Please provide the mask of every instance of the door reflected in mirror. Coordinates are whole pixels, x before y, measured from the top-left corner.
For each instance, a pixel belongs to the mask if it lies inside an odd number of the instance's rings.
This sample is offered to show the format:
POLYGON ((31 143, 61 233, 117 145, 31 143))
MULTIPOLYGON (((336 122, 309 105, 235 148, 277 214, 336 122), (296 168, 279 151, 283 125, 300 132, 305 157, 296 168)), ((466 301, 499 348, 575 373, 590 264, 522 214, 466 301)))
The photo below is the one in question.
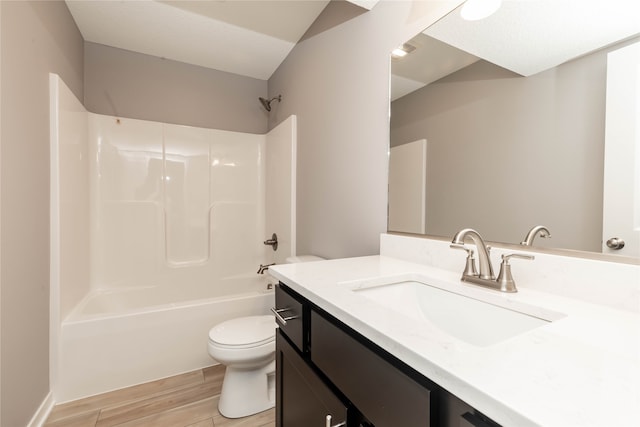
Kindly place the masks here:
MULTIPOLYGON (((601 253, 603 242, 604 157, 607 116, 616 115, 615 111, 606 111, 608 53, 640 41, 640 6, 633 10, 614 9, 608 17, 599 9, 599 20, 625 27, 624 36, 619 33, 613 36, 625 38, 588 46, 583 42, 580 52, 573 52, 569 60, 541 70, 527 62, 527 70, 534 70, 533 74, 525 76, 458 48, 447 47, 443 42, 422 33, 406 43, 416 48, 403 59, 392 59, 391 148, 426 139, 426 165, 423 184, 426 189, 424 212, 412 216, 424 215, 424 234, 450 237, 463 228, 470 227, 480 231, 487 240, 516 244, 522 241, 531 227, 543 224, 552 231, 552 239, 535 239, 535 246, 601 253), (629 23, 626 15, 633 13, 636 18, 629 23)), ((524 42, 520 47, 503 33, 504 43, 496 45, 508 65, 515 63, 509 56, 527 55, 524 42)), ((438 35, 456 33, 471 37, 467 31, 432 28, 424 32, 438 35)), ((498 32, 502 9, 485 22, 498 32)), ((551 12, 528 14, 545 17, 544 28, 552 26, 551 12)), ((639 188, 627 187, 618 189, 622 197, 630 196, 639 188)), ((580 24, 589 33, 597 32, 599 23, 580 24)), ((435 26, 459 25, 447 20, 458 11, 454 11, 435 26)), ((640 258, 640 249, 633 249, 622 255, 640 258)), ((512 37, 517 40, 549 34, 538 30, 538 34, 512 37)), ((389 231, 410 231, 394 225, 390 218, 389 231)), ((637 82, 628 84, 636 95, 640 93, 637 82)), ((533 5, 550 2, 502 2, 533 5)), ((636 103, 633 117, 638 120, 640 108, 636 103)), ((483 49, 492 43, 474 40, 483 49)), ((516 20, 513 10, 506 10, 506 16, 516 20)), ((549 64, 548 58, 540 58, 540 64, 549 64)), ((390 168, 403 168, 402 164, 390 164, 390 168)), ((560 57, 548 48, 548 56, 560 57)), ((390 203, 399 197, 389 194, 390 203)), ((616 138, 607 134, 609 144, 616 138)))

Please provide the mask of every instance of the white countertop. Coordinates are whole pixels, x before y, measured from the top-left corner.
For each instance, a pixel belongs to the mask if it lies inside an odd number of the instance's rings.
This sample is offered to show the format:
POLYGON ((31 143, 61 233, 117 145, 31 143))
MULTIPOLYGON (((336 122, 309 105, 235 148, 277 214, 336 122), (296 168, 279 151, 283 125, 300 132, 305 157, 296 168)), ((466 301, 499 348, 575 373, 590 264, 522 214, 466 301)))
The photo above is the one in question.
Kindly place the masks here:
MULTIPOLYGON (((638 314, 521 287, 518 293, 508 294, 460 282, 458 273, 384 256, 364 257, 296 264, 270 266, 270 274, 442 387, 504 426, 640 426, 640 318, 638 314), (354 281, 371 281, 404 274, 414 274, 432 278, 457 293, 527 305, 562 314, 562 318, 492 345, 474 346, 451 336, 426 321, 419 321, 406 316, 391 307, 385 307, 352 291, 354 281)), ((467 317, 473 313, 459 313, 467 317)))

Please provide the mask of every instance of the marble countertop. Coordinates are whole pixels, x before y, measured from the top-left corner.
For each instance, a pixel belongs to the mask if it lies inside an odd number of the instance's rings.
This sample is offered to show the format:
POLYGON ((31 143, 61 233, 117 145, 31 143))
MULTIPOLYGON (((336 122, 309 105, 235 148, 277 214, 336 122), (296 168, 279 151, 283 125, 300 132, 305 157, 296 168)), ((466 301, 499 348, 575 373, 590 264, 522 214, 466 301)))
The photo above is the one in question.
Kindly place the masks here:
MULTIPOLYGON (((371 256, 296 264, 286 264, 270 267, 270 274, 430 379, 504 426, 640 426, 640 318, 638 314, 520 287, 518 293, 507 294, 460 282, 458 273, 384 256, 371 256), (534 329, 490 345, 477 346, 455 338, 425 320, 417 320, 392 307, 387 307, 353 292, 353 288, 396 276, 409 274, 430 278, 442 288, 475 298, 536 307, 543 311, 560 314, 557 319, 534 329)), ((461 317, 474 313, 460 313, 461 317)))

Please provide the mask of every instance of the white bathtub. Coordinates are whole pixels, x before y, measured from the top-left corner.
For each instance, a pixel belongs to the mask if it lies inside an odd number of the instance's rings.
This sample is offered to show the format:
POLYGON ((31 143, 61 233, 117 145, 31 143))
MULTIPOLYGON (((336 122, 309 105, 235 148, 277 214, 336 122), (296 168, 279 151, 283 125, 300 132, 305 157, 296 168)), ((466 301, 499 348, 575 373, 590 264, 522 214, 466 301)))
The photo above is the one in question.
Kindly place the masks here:
POLYGON ((208 330, 218 322, 241 316, 267 314, 274 303, 273 290, 267 289, 268 276, 251 275, 251 277, 222 279, 208 285, 194 286, 178 285, 93 293, 87 296, 62 323, 60 333, 59 374, 55 394, 57 404, 201 368, 214 364, 207 351, 208 330))

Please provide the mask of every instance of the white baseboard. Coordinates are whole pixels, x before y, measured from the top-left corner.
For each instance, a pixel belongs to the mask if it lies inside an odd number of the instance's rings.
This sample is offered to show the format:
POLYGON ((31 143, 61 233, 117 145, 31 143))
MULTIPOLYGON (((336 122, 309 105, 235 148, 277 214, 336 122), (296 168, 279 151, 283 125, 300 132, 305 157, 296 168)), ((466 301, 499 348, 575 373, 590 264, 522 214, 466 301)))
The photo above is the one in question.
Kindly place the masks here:
POLYGON ((49 392, 34 415, 30 421, 27 425, 27 427, 42 427, 46 421, 53 408, 55 403, 52 392, 49 392))

